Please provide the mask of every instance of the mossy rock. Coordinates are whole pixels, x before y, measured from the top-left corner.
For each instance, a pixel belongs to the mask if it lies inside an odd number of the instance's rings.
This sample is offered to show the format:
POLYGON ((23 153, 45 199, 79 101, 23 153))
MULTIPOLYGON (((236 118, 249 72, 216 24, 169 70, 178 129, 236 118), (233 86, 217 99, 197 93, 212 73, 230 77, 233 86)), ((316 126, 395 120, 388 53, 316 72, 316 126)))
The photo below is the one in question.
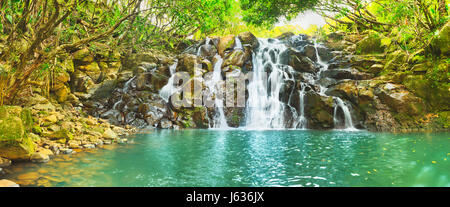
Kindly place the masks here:
POLYGON ((448 129, 450 128, 450 111, 442 111, 444 112, 440 112, 439 111, 438 116, 436 120, 437 124, 442 126, 443 128, 448 129))
POLYGON ((224 56, 225 51, 234 47, 235 41, 235 36, 233 35, 229 35, 227 36, 221 37, 217 47, 218 49, 218 53, 222 56, 224 56))
POLYGON ((9 159, 16 160, 28 159, 31 154, 34 153, 36 147, 33 141, 26 135, 26 130, 31 129, 32 123, 31 112, 27 109, 23 110, 21 107, 15 106, 0 106, 0 157, 4 157, 9 159))
POLYGON ((427 105, 431 106, 431 109, 435 111, 446 111, 450 110, 450 102, 447 100, 450 100, 449 84, 443 84, 435 85, 423 75, 409 75, 404 78, 403 84, 416 95, 420 97, 425 101, 427 105))
POLYGON ((428 48, 429 51, 436 55, 442 55, 449 56, 450 54, 450 22, 447 22, 440 31, 436 33, 431 42, 429 47, 428 48))
POLYGON ((401 66, 405 63, 407 62, 408 56, 405 52, 401 50, 398 50, 390 54, 388 54, 386 58, 387 62, 384 69, 386 71, 390 71, 392 70, 397 71, 401 70, 401 66))
POLYGON ((73 134, 67 129, 61 129, 61 130, 54 132, 50 134, 46 135, 47 137, 53 140, 59 140, 63 139, 67 141, 73 139, 73 134))
POLYGON ((375 32, 369 32, 369 33, 365 38, 360 41, 356 43, 356 53, 359 54, 371 54, 382 53, 384 50, 382 46, 382 35, 375 32))
POLYGON ((70 90, 67 86, 63 86, 63 87, 56 91, 55 93, 57 101, 61 103, 65 102, 68 98, 70 94, 70 90))
POLYGON ((35 134, 41 135, 43 133, 43 129, 41 127, 36 125, 37 126, 33 126, 32 128, 32 132, 35 134))
POLYGON ((21 114, 21 119, 24 127, 27 132, 31 132, 34 122, 31 112, 32 111, 28 108, 23 108, 21 114))
POLYGON ((74 53, 73 55, 73 59, 77 61, 90 62, 94 60, 94 58, 89 49, 88 48, 84 48, 84 49, 79 50, 74 53))

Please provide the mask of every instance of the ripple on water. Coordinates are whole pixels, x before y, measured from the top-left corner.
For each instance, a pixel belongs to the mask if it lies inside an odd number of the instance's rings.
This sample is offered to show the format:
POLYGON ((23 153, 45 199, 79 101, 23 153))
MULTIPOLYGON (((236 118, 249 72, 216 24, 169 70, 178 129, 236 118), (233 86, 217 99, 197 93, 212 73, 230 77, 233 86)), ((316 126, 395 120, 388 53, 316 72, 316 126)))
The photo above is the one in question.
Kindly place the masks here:
POLYGON ((277 130, 265 131, 236 130, 226 131, 202 130, 162 130, 149 134, 137 135, 133 144, 125 145, 105 145, 95 150, 68 155, 59 155, 46 164, 34 163, 21 163, 5 170, 7 178, 23 186, 306 186, 310 187, 317 186, 450 186, 449 176, 450 168, 448 162, 450 143, 448 133, 440 134, 401 134, 330 131, 281 131, 277 130))

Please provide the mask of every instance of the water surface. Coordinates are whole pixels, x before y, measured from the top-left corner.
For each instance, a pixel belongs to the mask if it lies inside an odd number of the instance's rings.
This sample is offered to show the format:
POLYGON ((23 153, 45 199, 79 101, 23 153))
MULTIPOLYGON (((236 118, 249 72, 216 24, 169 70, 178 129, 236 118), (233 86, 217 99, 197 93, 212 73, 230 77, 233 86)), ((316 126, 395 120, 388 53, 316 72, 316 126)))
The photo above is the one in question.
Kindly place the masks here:
POLYGON ((132 136, 133 144, 109 146, 75 154, 58 156, 45 164, 24 163, 11 168, 8 178, 23 185, 40 186, 312 186, 450 186, 450 165, 448 160, 450 155, 450 133, 412 134, 401 134, 337 131, 283 130, 256 131, 244 130, 156 130, 149 133, 132 136))

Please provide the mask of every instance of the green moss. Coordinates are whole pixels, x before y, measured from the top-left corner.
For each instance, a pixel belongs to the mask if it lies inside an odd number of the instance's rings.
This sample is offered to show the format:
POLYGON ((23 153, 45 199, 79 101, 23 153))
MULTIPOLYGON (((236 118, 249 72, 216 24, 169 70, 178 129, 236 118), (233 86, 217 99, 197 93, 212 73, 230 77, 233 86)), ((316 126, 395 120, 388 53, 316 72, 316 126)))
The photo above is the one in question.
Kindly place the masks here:
POLYGON ((450 128, 450 111, 446 111, 438 113, 438 116, 436 120, 436 123, 446 129, 450 128))
POLYGON ((93 127, 92 130, 93 131, 103 134, 105 130, 103 127, 93 127))
POLYGON ((48 112, 46 111, 39 111, 38 114, 41 115, 48 115, 48 112))
POLYGON ((36 134, 41 135, 43 133, 43 129, 39 126, 37 125, 32 127, 32 132, 36 134))
POLYGON ((397 70, 397 71, 401 70, 401 66, 405 63, 406 63, 408 56, 405 52, 401 50, 398 50, 390 54, 388 54, 386 58, 387 62, 385 66, 384 70, 397 70))
POLYGON ((411 91, 416 95, 424 100, 426 104, 430 107, 432 111, 446 111, 450 110, 450 102, 447 100, 450 100, 450 94, 448 91, 450 87, 450 83, 446 83, 438 82, 436 83, 428 79, 423 75, 409 75, 404 78, 403 84, 411 91))
POLYGON ((363 39, 356 44, 356 54, 373 54, 382 53, 384 50, 382 44, 382 38, 381 34, 378 33, 373 31, 370 31, 368 35, 363 39))
POLYGON ((31 132, 34 123, 33 118, 31 112, 32 111, 28 108, 23 108, 21 113, 21 117, 22 121, 24 127, 27 132, 31 132))
POLYGON ((8 116, 1 119, 0 120, 0 141, 11 141, 20 140, 24 134, 24 128, 22 122, 22 120, 18 117, 14 117, 8 116))
POLYGON ((62 129, 60 130, 55 132, 47 135, 50 139, 57 140, 63 139, 67 141, 73 139, 73 134, 67 129, 62 129))
POLYGON ((34 152, 36 147, 34 143, 25 133, 26 129, 32 125, 32 120, 31 115, 28 110, 24 110, 20 107, 14 106, 0 106, 0 156, 5 157, 9 159, 27 159, 30 154, 34 152))

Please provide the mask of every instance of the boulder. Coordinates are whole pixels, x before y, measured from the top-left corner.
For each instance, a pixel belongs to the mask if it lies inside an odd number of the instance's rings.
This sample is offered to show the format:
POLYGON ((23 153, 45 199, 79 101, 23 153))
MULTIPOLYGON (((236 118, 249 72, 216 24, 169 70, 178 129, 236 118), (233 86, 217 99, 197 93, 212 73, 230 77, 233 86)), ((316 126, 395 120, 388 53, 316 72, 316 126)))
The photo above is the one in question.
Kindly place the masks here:
POLYGON ((252 49, 254 49, 258 47, 259 45, 258 39, 250 32, 247 31, 247 32, 240 33, 239 36, 238 36, 244 46, 246 45, 250 45, 252 49))
POLYGON ((9 180, 3 179, 1 180, 0 181, 0 187, 21 187, 16 183, 9 180))
POLYGON ((11 160, 4 158, 0 157, 0 168, 6 167, 11 165, 11 160))
POLYGON ((108 139, 117 139, 118 137, 116 133, 112 130, 109 128, 105 130, 102 136, 103 138, 108 139))
POLYGON ((53 83, 51 89, 51 91, 56 91, 60 89, 65 86, 65 85, 69 80, 70 82, 70 76, 67 72, 63 71, 57 71, 54 76, 53 83))
POLYGON ((58 102, 62 103, 66 101, 68 98, 70 94, 70 89, 66 86, 65 85, 59 89, 55 92, 56 97, 58 102))
POLYGON ((94 57, 93 56, 89 50, 88 48, 84 48, 80 50, 79 50, 74 53, 73 54, 73 59, 76 61, 90 62, 93 61, 94 57))
POLYGON ((230 50, 234 48, 235 40, 235 36, 233 35, 229 35, 227 36, 221 37, 218 43, 217 48, 219 55, 221 55, 223 58, 225 54, 225 51, 230 50))
POLYGON ((390 70, 399 71, 402 65, 407 62, 408 56, 405 52, 401 50, 398 50, 394 52, 388 55, 387 54, 386 60, 387 62, 384 68, 384 70, 390 70))
POLYGON ((438 111, 450 111, 450 102, 447 100, 450 100, 449 86, 445 84, 439 84, 437 85, 432 83, 432 81, 427 78, 426 75, 407 75, 404 79, 402 83, 412 92, 416 95, 424 100, 433 110, 438 111))
POLYGON ((301 53, 295 50, 290 50, 288 53, 288 65, 290 65, 295 71, 300 72, 314 73, 318 71, 318 69, 313 62, 309 58, 305 56, 301 53))
POLYGON ((83 145, 83 148, 90 149, 96 148, 95 147, 95 145, 93 144, 87 144, 83 145))
POLYGON ((44 155, 46 155, 50 157, 53 157, 54 155, 53 151, 49 149, 43 148, 39 148, 35 151, 44 155))
POLYGON ((374 64, 371 66, 370 67, 368 71, 369 72, 375 75, 379 73, 384 69, 384 65, 380 64, 374 64))
POLYGON ((399 113, 405 114, 413 116, 418 115, 424 112, 425 106, 422 100, 411 93, 407 91, 405 87, 401 85, 389 83, 386 83, 377 89, 376 94, 380 99, 384 103, 394 110, 399 113))
POLYGON ((58 120, 57 116, 53 114, 48 116, 47 116, 42 119, 43 122, 50 123, 56 123, 58 120))
POLYGON ((439 55, 450 56, 450 22, 447 22, 443 27, 443 28, 436 33, 435 33, 433 38, 429 46, 428 45, 428 50, 434 54, 439 55))
POLYGON ((180 55, 176 70, 177 72, 182 71, 187 72, 192 76, 194 75, 196 70, 200 70, 201 69, 196 67, 200 67, 201 61, 199 57, 198 56, 186 53, 180 55))
POLYGON ((320 57, 321 61, 326 62, 330 61, 333 57, 333 55, 329 50, 328 48, 322 46, 318 46, 317 49, 317 51, 320 57))
POLYGON ((168 129, 172 127, 172 122, 170 120, 166 119, 162 119, 160 122, 159 127, 163 129, 168 129))
POLYGON ((334 110, 332 97, 322 96, 318 94, 311 90, 306 93, 304 99, 304 104, 305 116, 308 121, 307 121, 308 128, 315 129, 328 129, 333 128, 333 112, 334 110))
POLYGON ((307 45, 304 47, 303 48, 301 52, 302 54, 310 59, 315 62, 318 60, 317 57, 316 48, 312 45, 307 45))
POLYGON ((69 148, 72 149, 78 149, 83 148, 79 145, 81 145, 81 142, 77 140, 70 140, 69 142, 68 140, 68 144, 67 142, 69 148))
POLYGON ((328 70, 324 71, 321 73, 322 77, 326 77, 340 80, 343 79, 361 80, 365 80, 373 78, 373 74, 365 73, 352 68, 348 69, 342 69, 328 70))
MULTIPOLYGON (((27 131, 31 131, 30 121, 26 118, 31 116, 31 114, 25 115, 25 113, 30 113, 29 110, 24 110, 20 107, 16 106, 0 106, 0 156, 8 159, 15 160, 27 160, 35 151, 36 147, 34 143, 28 135, 27 137, 27 131)), ((32 119, 31 122, 32 125, 32 119)))
POLYGON ((217 54, 217 50, 215 46, 214 45, 206 44, 208 45, 204 45, 200 46, 199 51, 200 51, 199 55, 202 57, 204 57, 208 59, 211 59, 217 54))
POLYGON ((356 53, 359 54, 367 54, 382 53, 384 50, 381 44, 381 35, 375 32, 370 32, 365 38, 356 43, 356 53))
POLYGON ((31 108, 36 110, 39 111, 55 111, 56 109, 54 105, 49 102, 45 104, 37 104, 31 107, 31 108))
POLYGON ((30 159, 32 162, 36 162, 43 163, 48 162, 50 158, 49 157, 48 155, 40 152, 35 152, 35 153, 31 155, 30 159))
POLYGON ((225 57, 223 62, 222 67, 226 67, 230 65, 241 67, 243 67, 245 62, 249 60, 250 57, 249 57, 247 53, 246 53, 242 50, 233 50, 232 52, 228 53, 225 57))
POLYGON ((276 37, 276 39, 283 40, 285 41, 290 39, 291 38, 295 36, 296 35, 292 32, 285 32, 280 35, 281 36, 276 37))
POLYGON ((46 135, 43 136, 45 136, 52 140, 64 140, 64 142, 71 140, 74 138, 74 135, 69 131, 70 130, 65 128, 46 135))

